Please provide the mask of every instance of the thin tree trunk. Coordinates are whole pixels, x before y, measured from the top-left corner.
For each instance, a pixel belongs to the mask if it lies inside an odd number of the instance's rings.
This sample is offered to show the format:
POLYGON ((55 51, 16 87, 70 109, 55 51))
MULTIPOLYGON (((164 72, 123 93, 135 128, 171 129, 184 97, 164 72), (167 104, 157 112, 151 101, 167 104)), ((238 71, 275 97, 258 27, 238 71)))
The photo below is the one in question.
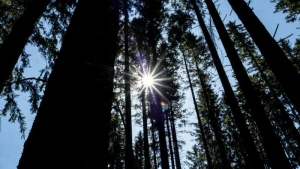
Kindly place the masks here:
POLYGON ((147 119, 146 104, 145 94, 145 90, 143 90, 142 93, 142 105, 143 121, 143 126, 144 142, 144 148, 145 164, 145 169, 150 169, 151 167, 149 152, 149 148, 148 135, 147 119))
POLYGON ((126 133, 126 138, 125 157, 125 168, 128 169, 133 169, 134 167, 133 149, 132 146, 132 131, 131 112, 131 96, 130 85, 129 66, 129 56, 128 37, 128 24, 129 20, 128 11, 128 4, 127 0, 123 0, 123 12, 125 16, 124 19, 124 36, 125 42, 124 43, 125 49, 125 72, 124 76, 125 82, 125 109, 126 121, 125 125, 126 125, 125 129, 126 133))
POLYGON ((170 119, 172 134, 173 141, 174 147, 175 159, 176 165, 176 169, 181 169, 181 164, 180 160, 179 149, 178 145, 177 136, 175 124, 174 114, 172 106, 172 103, 170 103, 171 119, 170 119))
POLYGON ((288 169, 291 168, 289 161, 286 156, 279 139, 275 132, 265 111, 260 101, 257 93, 254 88, 248 75, 238 55, 222 21, 218 12, 216 8, 211 0, 205 0, 206 4, 214 22, 230 62, 237 78, 240 87, 245 97, 246 101, 249 106, 251 115, 255 121, 257 125, 263 139, 262 142, 266 151, 267 156, 270 162, 270 164, 274 169, 279 168, 284 168, 288 169))
POLYGON ((252 168, 259 169, 264 169, 264 163, 262 159, 260 158, 260 154, 258 151, 253 138, 247 126, 246 121, 242 113, 240 108, 236 97, 231 86, 228 78, 223 67, 215 46, 210 35, 206 26, 203 18, 197 5, 195 0, 191 0, 194 9, 204 36, 211 54, 214 63, 221 81, 225 94, 227 104, 229 105, 236 124, 240 132, 240 133, 243 143, 245 150, 249 156, 250 163, 250 167, 252 168))
POLYGON ((33 32, 36 25, 42 15, 46 9, 47 5, 52 1, 50 0, 32 0, 21 17, 15 22, 10 33, 4 40, 0 48, 0 95, 2 91, 5 83, 9 78, 28 40, 30 36, 33 32))
POLYGON ((152 119, 151 122, 151 128, 152 140, 153 144, 152 142, 153 146, 152 144, 153 153, 154 165, 155 169, 158 169, 157 161, 156 157, 157 159, 156 150, 156 139, 154 131, 154 125, 152 119))
POLYGON ((169 109, 167 113, 166 112, 166 116, 167 132, 169 144, 169 147, 171 159, 172 169, 175 169, 175 164, 174 159, 173 155, 174 156, 172 143, 171 136, 169 121, 169 109))
POLYGON ((114 0, 105 0, 101 1, 93 0, 89 1, 79 0, 73 16, 64 38, 60 53, 48 81, 41 104, 29 135, 24 145, 23 153, 19 162, 18 169, 35 169, 48 168, 90 168, 107 168, 108 147, 111 112, 113 93, 114 59, 115 61, 119 16, 118 11, 118 2, 114 0))
POLYGON ((212 169, 213 168, 212 163, 212 159, 209 153, 208 145, 207 142, 204 132, 203 126, 201 120, 200 114, 198 109, 196 99, 194 93, 193 86, 191 81, 189 72, 186 61, 185 56, 183 56, 184 60, 185 66, 187 73, 188 78, 191 91, 194 105, 198 121, 198 123, 202 137, 202 139, 206 155, 208 166, 209 169, 212 169))
POLYGON ((228 0, 233 9, 236 13, 253 39, 259 49, 279 82, 299 113, 300 113, 300 76, 297 70, 290 61, 284 53, 277 42, 275 41, 267 30, 251 9, 244 0, 228 0))
MULTIPOLYGON (((220 128, 218 126, 217 120, 215 116, 215 112, 211 109, 208 98, 206 93, 205 86, 203 83, 202 78, 200 78, 202 88, 204 89, 205 101, 206 102, 209 113, 209 115, 208 115, 212 125, 212 127, 214 131, 220 154, 222 163, 222 168, 226 168, 227 169, 231 168, 230 164, 227 158, 227 155, 224 143, 223 142, 220 134, 221 132, 220 128)), ((195 98, 191 80, 188 67, 187 64, 186 58, 187 57, 183 56, 184 60, 184 62, 188 77, 191 90, 193 99, 194 100, 195 108, 198 112, 197 104, 195 98)))

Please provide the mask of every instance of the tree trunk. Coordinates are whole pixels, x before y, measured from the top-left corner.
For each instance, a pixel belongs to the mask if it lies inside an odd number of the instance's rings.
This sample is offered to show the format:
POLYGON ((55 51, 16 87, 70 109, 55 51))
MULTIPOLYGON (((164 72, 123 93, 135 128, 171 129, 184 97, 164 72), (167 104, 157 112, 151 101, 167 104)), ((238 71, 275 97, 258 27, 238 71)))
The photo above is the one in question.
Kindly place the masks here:
MULTIPOLYGON (((161 159, 161 165, 162 169, 169 169, 168 154, 167 147, 165 130, 164 123, 165 120, 163 111, 162 110, 161 101, 162 101, 161 97, 157 91, 153 90, 153 92, 151 95, 150 105, 152 108, 150 109, 155 111, 154 112, 150 112, 155 114, 156 126, 158 130, 159 134, 160 155, 161 159)), ((149 40, 149 47, 151 51, 153 61, 151 67, 151 72, 155 70, 155 65, 156 67, 158 57, 156 49, 157 43, 155 39, 154 30, 155 29, 154 22, 154 13, 153 13, 155 9, 154 1, 150 1, 149 4, 149 25, 148 29, 149 33, 148 32, 149 40)), ((156 86, 157 89, 160 90, 160 87, 156 86)), ((157 73, 160 70, 156 70, 157 73)))
POLYGON ((176 169, 181 169, 181 165, 179 151, 178 143, 177 138, 175 123, 174 114, 172 106, 172 103, 170 103, 170 108, 171 114, 170 121, 172 133, 173 142, 174 146, 175 159, 176 165, 176 169))
POLYGON ((129 60, 128 33, 128 24, 129 20, 128 11, 128 4, 127 0, 123 0, 123 12, 125 16, 124 17, 124 33, 125 45, 124 43, 125 49, 124 47, 125 53, 125 69, 124 73, 125 85, 125 109, 126 121, 125 125, 126 125, 125 129, 126 133, 126 138, 125 157, 125 168, 128 169, 133 169, 134 167, 133 149, 132 146, 132 131, 131 112, 131 98, 130 83, 129 60))
POLYGON ((236 13, 253 39, 268 64, 279 82, 299 113, 300 113, 300 76, 297 70, 290 61, 284 53, 276 41, 275 41, 267 30, 251 9, 244 0, 228 0, 233 9, 236 13))
POLYGON ((171 159, 172 169, 175 169, 175 164, 174 159, 173 155, 174 156, 172 143, 171 136, 169 121, 169 109, 167 113, 166 112, 166 116, 167 132, 169 144, 169 147, 171 159))
MULTIPOLYGON (((215 134, 216 139, 218 146, 221 158, 222 164, 222 168, 231 168, 229 161, 228 161, 226 149, 222 139, 221 132, 222 132, 218 123, 218 121, 216 115, 215 117, 216 113, 213 109, 210 104, 209 96, 208 95, 207 86, 202 77, 199 77, 201 86, 203 91, 204 99, 207 106, 208 112, 208 118, 210 119, 213 130, 215 134)), ((203 72, 198 72, 201 73, 203 72)))
POLYGON ((186 61, 185 56, 183 56, 184 60, 185 66, 187 73, 188 78, 191 91, 194 105, 198 121, 198 123, 202 137, 202 139, 206 155, 208 166, 209 169, 213 169, 212 163, 212 159, 209 153, 208 145, 207 142, 204 131, 203 126, 201 120, 200 114, 198 109, 196 99, 194 93, 193 86, 191 81, 189 72, 186 61))
POLYGON ((60 53, 48 81, 41 104, 29 135, 24 145, 23 153, 19 162, 18 169, 33 169, 48 168, 90 168, 107 168, 108 146, 108 137, 110 126, 111 110, 113 95, 113 90, 114 62, 116 54, 116 50, 118 27, 118 1, 112 0, 105 0, 101 1, 93 0, 88 1, 84 0, 79 0, 73 16, 64 38, 60 53))
POLYGON ((256 122, 257 125, 262 137, 262 142, 266 151, 267 156, 270 162, 270 164, 274 169, 279 168, 284 168, 288 169, 292 167, 291 166, 287 158, 280 142, 280 140, 276 134, 260 101, 257 93, 254 88, 248 75, 238 55, 222 21, 220 17, 216 8, 211 0, 205 0, 210 14, 214 22, 230 62, 237 78, 240 87, 245 97, 246 101, 249 106, 251 115, 256 122))
POLYGON ((228 78, 223 67, 215 46, 210 35, 206 26, 203 18, 197 5, 195 0, 191 0, 194 9, 201 28, 209 49, 214 63, 221 81, 225 94, 227 104, 229 105, 236 124, 240 132, 240 133, 243 143, 245 150, 249 156, 250 163, 250 167, 254 169, 264 169, 264 163, 262 159, 261 160, 260 155, 255 144, 254 145, 254 140, 247 126, 246 121, 242 113, 240 108, 236 97, 231 86, 228 78))
POLYGON ((15 22, 13 26, 11 31, 4 41, 0 48, 0 95, 2 91, 5 83, 9 79, 16 64, 30 36, 33 32, 37 23, 42 15, 46 9, 47 5, 49 4, 51 0, 32 0, 21 17, 15 22))
POLYGON ((145 94, 145 90, 143 90, 142 93, 142 105, 143 121, 143 126, 144 142, 144 147, 145 165, 145 169, 149 169, 151 168, 149 152, 149 148, 148 135, 147 120, 146 103, 145 94))
POLYGON ((289 113, 285 110, 285 108, 283 104, 279 99, 279 95, 274 89, 263 70, 260 66, 251 52, 247 47, 246 44, 245 45, 243 41, 242 42, 245 47, 247 51, 247 52, 251 58, 251 59, 254 64, 254 65, 258 70, 262 78, 265 82, 269 89, 271 94, 274 98, 275 104, 274 106, 280 110, 280 114, 277 113, 273 115, 279 117, 276 119, 280 119, 278 122, 281 127, 284 131, 284 133, 288 135, 289 138, 293 138, 297 143, 299 146, 300 144, 300 135, 297 129, 294 124, 292 119, 289 117, 289 113))
POLYGON ((151 126, 152 124, 151 128, 152 140, 152 145, 153 143, 152 147, 153 151, 154 166, 155 168, 153 169, 158 169, 157 161, 156 157, 157 159, 156 150, 156 139, 154 131, 154 125, 152 119, 151 122, 151 126))

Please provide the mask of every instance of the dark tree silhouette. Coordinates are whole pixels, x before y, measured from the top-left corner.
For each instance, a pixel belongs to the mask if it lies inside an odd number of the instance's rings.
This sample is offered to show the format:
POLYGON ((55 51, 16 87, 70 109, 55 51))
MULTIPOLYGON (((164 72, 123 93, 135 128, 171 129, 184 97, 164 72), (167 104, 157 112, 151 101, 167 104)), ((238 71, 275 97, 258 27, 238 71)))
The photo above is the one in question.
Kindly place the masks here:
POLYGON ((57 60, 49 79, 42 102, 39 109, 31 131, 24 145, 23 153, 18 166, 19 169, 28 168, 44 168, 46 163, 48 168, 55 168, 59 166, 63 168, 107 168, 108 146, 108 138, 111 115, 111 110, 113 95, 113 87, 114 63, 116 52, 118 25, 118 18, 119 12, 118 1, 113 0, 97 1, 95 0, 91 1, 79 0, 69 27, 63 40, 63 44, 57 60), (54 115, 59 114, 59 119, 54 115))
POLYGON ((286 156, 279 139, 275 132, 267 115, 262 104, 261 103, 256 90, 255 90, 245 69, 230 38, 214 4, 211 0, 205 0, 206 3, 211 16, 213 20, 228 57, 236 76, 240 87, 245 97, 246 101, 249 106, 252 117, 255 121, 262 137, 262 142, 264 146, 270 165, 274 168, 292 168, 286 156))
POLYGON ((230 107, 237 126, 241 134, 241 137, 243 141, 243 144, 249 156, 249 160, 251 161, 251 167, 255 168, 259 168, 263 169, 264 167, 263 161, 260 158, 260 156, 255 145, 252 137, 248 128, 246 124, 246 122, 242 113, 228 78, 223 67, 215 46, 210 35, 206 26, 204 20, 198 7, 195 0, 191 0, 191 2, 195 11, 198 20, 204 36, 212 57, 213 61, 215 65, 222 84, 223 88, 225 92, 226 100, 230 107))
POLYGON ((49 4, 51 0, 33 0, 27 6, 25 11, 21 17, 15 22, 10 33, 4 40, 1 46, 0 51, 0 95, 3 89, 4 84, 9 78, 19 58, 22 53, 25 46, 30 36, 33 32, 36 24, 46 9, 47 5, 49 4))
POLYGON ((268 64, 279 82, 289 98, 299 113, 300 109, 300 76, 297 70, 290 61, 284 53, 277 42, 275 41, 267 30, 244 0, 228 0, 233 9, 236 13, 253 39, 268 64))

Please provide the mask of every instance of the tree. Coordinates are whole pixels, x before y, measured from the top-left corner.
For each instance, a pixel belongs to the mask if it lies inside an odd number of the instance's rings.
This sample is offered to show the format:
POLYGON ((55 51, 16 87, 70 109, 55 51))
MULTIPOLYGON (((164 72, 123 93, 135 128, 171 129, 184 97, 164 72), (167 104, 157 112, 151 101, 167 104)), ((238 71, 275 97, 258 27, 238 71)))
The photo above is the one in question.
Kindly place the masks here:
POLYGON ((125 83, 125 100, 126 106, 125 110, 126 118, 126 145, 126 159, 125 168, 128 169, 133 169, 134 167, 133 153, 132 144, 132 131, 131 112, 131 96, 130 85, 129 58, 129 34, 128 29, 129 25, 128 4, 128 0, 123 0, 123 4, 124 22, 124 37, 125 41, 124 43, 125 49, 124 47, 125 59, 125 69, 124 73, 125 83))
POLYGON ((279 139, 275 132, 267 115, 262 104, 261 103, 256 90, 255 90, 247 73, 238 55, 222 21, 221 17, 220 17, 216 8, 211 0, 205 0, 206 3, 211 16, 213 20, 228 57, 237 78, 240 87, 245 97, 246 101, 249 106, 252 117, 255 121, 260 132, 263 140, 263 144, 267 154, 270 164, 274 168, 292 168, 283 150, 279 139), (273 148, 274 145, 276 145, 276 149, 273 148))
POLYGON ((136 160, 138 165, 137 166, 138 169, 143 169, 144 163, 145 159, 144 161, 144 153, 143 149, 144 150, 143 146, 144 146, 142 133, 140 132, 139 132, 135 140, 134 148, 135 152, 135 160, 136 160))
POLYGON ((166 112, 166 118, 167 132, 168 142, 170 154, 170 158, 172 166, 172 169, 175 169, 175 163, 174 158, 173 147, 172 142, 170 129, 169 118, 169 112, 170 111, 166 112))
POLYGON ((51 0, 33 0, 27 6, 24 13, 14 24, 11 31, 8 36, 4 39, 0 49, 0 92, 1 94, 5 83, 9 78, 20 56, 21 55, 30 35, 33 33, 36 24, 46 9, 47 5, 49 4, 51 0))
POLYGON ((280 12, 287 13, 286 20, 289 22, 293 22, 300 19, 299 14, 300 16, 300 5, 299 1, 287 0, 271 0, 271 2, 276 3, 275 10, 275 12, 280 12))
POLYGON ((300 90, 298 86, 300 86, 300 76, 297 70, 290 61, 284 53, 276 41, 275 41, 267 30, 257 17, 252 10, 245 1, 241 0, 228 0, 228 1, 248 31, 252 38, 255 43, 266 60, 275 76, 287 95, 299 113, 300 111, 300 101, 299 97, 300 95, 300 90), (286 69, 282 69, 283 66, 286 69))
POLYGON ((146 98, 145 91, 146 90, 142 91, 142 108, 143 118, 142 116, 143 120, 143 130, 144 144, 145 166, 144 168, 146 169, 150 169, 151 168, 149 152, 149 148, 148 133, 148 125, 147 121, 148 117, 147 118, 146 102, 146 98))
POLYGON ((263 161, 260 158, 259 154, 255 145, 253 139, 247 126, 243 115, 240 108, 236 97, 231 86, 228 78, 223 67, 215 46, 206 26, 204 20, 198 7, 196 1, 192 0, 191 3, 195 12, 200 26, 207 44, 212 58, 215 66, 217 70, 219 76, 225 93, 227 103, 230 107, 236 124, 238 127, 241 134, 241 137, 243 141, 243 144, 249 156, 249 160, 251 161, 251 164, 250 164, 252 168, 259 168, 263 169, 264 167, 263 161))
MULTIPOLYGON (((0 97, 5 98, 5 107, 2 111, 2 115, 6 116, 9 111, 10 115, 9 121, 12 122, 18 121, 20 125, 20 131, 24 138, 26 128, 25 117, 22 110, 18 106, 16 99, 20 92, 29 94, 29 99, 28 101, 31 105, 31 112, 36 114, 46 84, 47 84, 48 77, 54 65, 54 61, 57 57, 58 49, 61 43, 60 39, 63 36, 68 25, 76 2, 73 0, 65 0, 63 1, 51 1, 47 7, 47 10, 43 14, 37 23, 35 23, 34 29, 29 38, 25 42, 27 45, 36 46, 42 57, 47 63, 45 67, 40 70, 40 74, 35 77, 29 77, 24 74, 25 69, 30 67, 30 54, 27 53, 26 49, 23 49, 18 61, 9 77, 9 79, 4 82, 2 93, 0 91, 0 97), (45 24, 47 23, 47 29, 46 31, 45 24)), ((13 1, 5 3, 0 3, 1 18, 0 20, 1 24, 0 35, 0 43, 2 43, 11 32, 14 25, 22 16, 26 8, 30 5, 29 0, 25 0, 21 1, 13 1)))
MULTIPOLYGON (((162 21, 161 16, 162 15, 161 10, 163 7, 163 2, 161 1, 155 0, 147 3, 148 5, 148 15, 149 23, 147 29, 148 27, 148 44, 150 49, 149 56, 152 56, 151 72, 156 73, 160 72, 162 70, 160 69, 156 69, 157 65, 161 64, 158 61, 157 45, 159 34, 158 24, 162 21)), ((150 100, 151 112, 154 113, 155 123, 156 126, 158 130, 159 136, 161 164, 162 169, 169 169, 168 153, 167 148, 165 129, 164 123, 165 121, 164 113, 163 113, 161 105, 162 98, 161 97, 157 91, 154 91, 153 94, 150 94, 150 100)), ((157 76, 158 79, 161 76, 157 76)), ((160 90, 159 86, 157 90, 160 90)), ((150 63, 150 60, 147 62, 150 63)))
POLYGON ((124 141, 125 143, 124 127, 122 127, 120 116, 116 113, 112 113, 112 116, 110 126, 109 140, 108 157, 108 163, 109 169, 120 169, 124 168, 124 161, 125 157, 124 146, 125 148, 124 141))
MULTIPOLYGON (((248 58, 253 66, 259 72, 258 77, 260 76, 262 80, 266 85, 261 84, 257 87, 260 92, 260 95, 269 95, 265 97, 260 97, 264 102, 265 100, 265 105, 269 105, 270 109, 268 111, 273 112, 268 116, 273 116, 272 119, 281 129, 287 138, 292 139, 296 141, 299 146, 300 142, 300 137, 299 133, 296 128, 293 121, 289 116, 289 114, 286 109, 284 103, 280 99, 283 94, 280 94, 280 87, 276 81, 271 82, 268 77, 269 76, 273 77, 273 74, 266 74, 268 69, 265 67, 263 69, 256 59, 259 58, 256 51, 254 44, 249 37, 248 33, 245 30, 242 25, 237 25, 231 21, 229 24, 227 24, 231 36, 239 53, 239 55, 245 57, 242 59, 248 58), (266 87, 270 94, 268 92, 263 89, 266 87), (272 98, 267 100, 266 98, 272 98)), ((253 79, 257 79, 256 74, 252 75, 253 79)))
MULTIPOLYGON (((205 137, 203 126, 202 124, 200 115, 197 104, 194 92, 191 80, 188 68, 185 56, 184 55, 183 53, 184 60, 185 66, 187 73, 188 78, 191 91, 193 99, 194 107, 195 107, 196 115, 198 120, 198 124, 201 132, 203 144, 204 144, 205 151, 208 165, 208 168, 213 168, 210 154, 209 153, 208 147, 207 145, 207 141, 205 137)), ((225 163, 226 168, 227 167, 225 163)), ((229 163, 228 164, 229 166, 229 163)))
POLYGON ((49 79, 41 105, 28 138, 25 143, 23 153, 18 166, 19 169, 26 168, 43 168, 45 164, 54 168, 58 165, 62 167, 101 168, 107 168, 108 146, 109 137, 108 139, 113 93, 113 69, 116 52, 118 25, 118 17, 119 13, 118 2, 113 0, 99 1, 84 1, 80 0, 78 3, 64 39, 58 58, 49 79), (59 114, 61 118, 56 118, 53 113, 59 114), (51 157, 54 153, 56 155, 55 160, 51 157))

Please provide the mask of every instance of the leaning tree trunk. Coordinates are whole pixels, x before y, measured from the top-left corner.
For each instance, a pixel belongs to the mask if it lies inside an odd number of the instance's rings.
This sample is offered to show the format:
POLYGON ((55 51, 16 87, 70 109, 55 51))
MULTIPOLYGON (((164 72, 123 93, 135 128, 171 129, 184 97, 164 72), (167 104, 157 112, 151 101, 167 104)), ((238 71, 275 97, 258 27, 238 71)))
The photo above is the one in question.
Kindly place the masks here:
POLYGON ((149 152, 149 148, 148 133, 147 116, 146 107, 145 90, 143 90, 142 93, 142 105, 143 121, 143 126, 144 142, 144 150, 145 166, 144 164, 145 169, 150 169, 151 167, 149 152))
POLYGON ((174 112, 172 107, 172 103, 170 103, 170 108, 171 114, 170 121, 172 133, 172 135, 174 147, 175 160, 176 164, 176 169, 181 169, 181 165, 179 151, 178 143, 177 138, 176 129, 175 125, 174 112))
MULTIPOLYGON (((274 90, 273 86, 269 80, 268 80, 267 76, 257 61, 255 57, 244 42, 245 41, 241 41, 250 57, 254 65, 258 70, 262 78, 268 87, 270 91, 270 93, 274 98, 275 105, 274 106, 280 110, 280 114, 275 113, 274 116, 275 116, 279 117, 276 119, 282 119, 278 121, 278 122, 281 127, 287 135, 289 138, 293 138, 297 143, 299 146, 300 144, 300 135, 297 129, 294 124, 293 120, 289 117, 289 113, 285 110, 284 104, 279 100, 279 94, 278 92, 274 90)), ((240 38, 240 35, 238 35, 238 38, 240 38)), ((298 161, 300 160, 298 157, 299 160, 298 161)))
POLYGON ((14 24, 10 33, 4 40, 0 48, 0 95, 3 89, 4 84, 9 78, 28 40, 30 36, 33 32, 36 24, 46 9, 47 5, 52 1, 50 0, 32 0, 26 8, 25 12, 23 14, 14 24))
POLYGON ((113 95, 113 90, 114 62, 116 54, 116 50, 118 27, 118 1, 114 0, 105 0, 101 1, 95 0, 79 0, 68 28, 59 54, 45 90, 43 99, 29 135, 24 145, 23 153, 19 162, 18 169, 25 169, 58 168, 107 168, 108 146, 108 137, 110 126, 111 110, 113 95))
POLYGON ((240 108, 236 97, 230 84, 229 80, 223 67, 221 61, 211 37, 206 26, 203 18, 197 5, 195 0, 191 0, 192 4, 198 20, 199 24, 201 28, 209 49, 214 63, 224 90, 227 104, 229 105, 236 124, 239 130, 243 143, 245 150, 249 156, 250 166, 251 168, 260 169, 264 169, 264 163, 262 159, 260 158, 260 154, 258 151, 253 138, 247 126, 246 121, 243 114, 242 113, 240 108))
POLYGON ((246 28, 269 65, 271 69, 287 95, 290 99, 299 113, 300 113, 300 76, 297 70, 290 61, 284 53, 277 42, 273 38, 264 26, 244 0, 228 0, 228 1, 246 28))
POLYGON ((191 91, 194 105, 196 113, 197 119, 198 119, 198 123, 202 137, 201 136, 203 143, 203 145, 204 147, 207 160, 208 166, 209 169, 213 169, 212 163, 212 159, 209 153, 208 145, 207 143, 207 139, 206 139, 203 127, 201 120, 201 119, 197 104, 194 92, 193 87, 190 76, 186 61, 185 56, 183 56, 184 60, 184 62, 188 78, 191 91))
POLYGON ((124 73, 125 85, 125 113, 126 117, 125 130, 126 141, 125 154, 125 168, 128 169, 133 169, 134 167, 133 149, 132 146, 132 131, 131 112, 131 97, 130 84, 129 65, 129 46, 128 38, 129 40, 128 29, 129 16, 128 13, 128 4, 127 0, 123 0, 123 12, 125 16, 124 19, 124 36, 125 42, 124 43, 125 49, 124 47, 125 53, 125 69, 124 73))
POLYGON ((247 105, 249 106, 251 115, 255 121, 260 132, 262 137, 262 143, 266 151, 267 156, 270 162, 271 167, 275 168, 284 168, 288 169, 291 168, 289 161, 286 156, 279 139, 275 132, 267 115, 262 104, 261 103, 257 93, 254 88, 248 75, 242 63, 228 34, 220 16, 216 8, 211 0, 205 0, 210 14, 214 22, 230 62, 237 78, 240 87, 245 97, 247 105))

